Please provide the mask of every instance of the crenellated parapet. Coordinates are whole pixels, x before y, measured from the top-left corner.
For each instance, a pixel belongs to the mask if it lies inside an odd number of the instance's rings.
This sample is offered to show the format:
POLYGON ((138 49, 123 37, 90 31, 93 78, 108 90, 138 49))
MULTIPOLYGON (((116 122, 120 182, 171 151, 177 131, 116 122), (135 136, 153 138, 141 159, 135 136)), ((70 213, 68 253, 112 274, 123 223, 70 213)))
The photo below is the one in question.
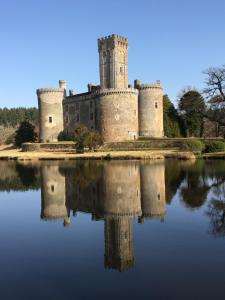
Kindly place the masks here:
POLYGON ((108 48, 109 47, 114 48, 116 45, 117 44, 123 47, 127 48, 128 46, 128 39, 119 35, 113 34, 112 35, 106 36, 98 39, 98 50, 101 51, 103 47, 104 48, 108 48))

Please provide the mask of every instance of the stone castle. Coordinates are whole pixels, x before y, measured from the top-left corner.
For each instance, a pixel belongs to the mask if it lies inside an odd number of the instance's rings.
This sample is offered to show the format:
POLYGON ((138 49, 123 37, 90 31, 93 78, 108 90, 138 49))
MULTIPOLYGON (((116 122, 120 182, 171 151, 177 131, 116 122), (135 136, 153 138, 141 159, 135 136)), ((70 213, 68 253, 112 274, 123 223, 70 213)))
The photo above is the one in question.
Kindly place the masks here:
POLYGON ((82 125, 98 130, 101 134, 105 142, 114 142, 134 140, 140 136, 151 137, 163 137, 163 89, 159 80, 154 84, 143 84, 138 80, 134 80, 134 88, 128 84, 128 39, 114 34, 110 36, 98 39, 99 64, 100 74, 100 85, 88 84, 88 92, 77 94, 74 94, 71 89, 68 96, 66 90, 66 80, 59 80, 59 88, 43 88, 37 90, 39 109, 40 142, 53 142, 58 140, 58 136, 60 132, 64 132, 68 135, 72 134, 74 129, 82 125))

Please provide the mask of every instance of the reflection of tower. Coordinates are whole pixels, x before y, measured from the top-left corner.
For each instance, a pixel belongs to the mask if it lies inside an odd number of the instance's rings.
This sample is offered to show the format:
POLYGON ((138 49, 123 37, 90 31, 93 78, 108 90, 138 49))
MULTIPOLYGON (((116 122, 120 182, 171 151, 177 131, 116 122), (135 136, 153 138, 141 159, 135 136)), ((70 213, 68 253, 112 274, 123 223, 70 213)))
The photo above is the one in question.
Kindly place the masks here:
POLYGON ((135 162, 130 163, 124 162, 111 162, 106 164, 104 170, 102 188, 102 199, 101 208, 102 212, 105 217, 105 267, 118 269, 120 271, 125 271, 134 264, 133 242, 132 233, 132 222, 134 217, 141 214, 140 195, 140 176, 139 165, 135 162))
POLYGON ((57 163, 50 162, 52 163, 43 164, 41 167, 41 173, 42 199, 41 218, 48 220, 51 219, 64 219, 64 224, 66 225, 69 223, 68 214, 66 206, 65 191, 65 178, 59 171, 59 167, 57 163))
POLYGON ((144 221, 144 218, 152 218, 154 217, 163 219, 166 212, 165 193, 165 166, 164 162, 160 161, 161 162, 149 162, 141 164, 141 199, 142 215, 140 219, 141 222, 144 221))
POLYGON ((120 271, 125 271, 134 265, 133 241, 132 232, 132 225, 133 217, 128 216, 118 217, 114 216, 114 217, 105 217, 105 268, 112 268, 116 269, 120 271))

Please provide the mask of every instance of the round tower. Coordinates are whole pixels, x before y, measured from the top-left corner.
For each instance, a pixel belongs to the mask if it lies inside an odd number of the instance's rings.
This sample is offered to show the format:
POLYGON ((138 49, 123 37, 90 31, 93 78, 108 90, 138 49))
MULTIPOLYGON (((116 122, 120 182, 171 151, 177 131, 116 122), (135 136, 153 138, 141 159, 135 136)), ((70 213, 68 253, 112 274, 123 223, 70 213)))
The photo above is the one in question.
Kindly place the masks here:
POLYGON ((98 120, 97 121, 97 129, 101 132, 104 142, 118 142, 123 141, 134 140, 138 138, 138 92, 136 89, 128 88, 126 89, 103 89, 98 92, 97 111, 98 120))
POLYGON ((140 80, 137 85, 134 86, 139 89, 138 104, 139 128, 139 136, 154 137, 152 138, 162 137, 164 136, 163 125, 163 89, 159 81, 156 82, 156 84, 140 84, 140 80))
POLYGON ((43 88, 37 90, 38 101, 39 113, 39 132, 40 130, 39 139, 40 142, 53 142, 58 141, 58 136, 60 132, 64 130, 63 123, 63 111, 62 102, 66 94, 66 82, 61 80, 59 82, 60 88, 43 88))

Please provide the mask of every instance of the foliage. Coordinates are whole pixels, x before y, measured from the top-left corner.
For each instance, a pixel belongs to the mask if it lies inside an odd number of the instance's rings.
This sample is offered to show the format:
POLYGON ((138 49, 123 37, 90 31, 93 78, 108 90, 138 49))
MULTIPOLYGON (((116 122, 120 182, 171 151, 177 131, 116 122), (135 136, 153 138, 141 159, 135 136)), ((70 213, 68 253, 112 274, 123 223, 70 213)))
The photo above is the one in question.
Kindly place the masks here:
POLYGON ((15 137, 15 144, 16 146, 20 146, 23 144, 21 143, 30 142, 35 142, 37 139, 37 132, 36 134, 35 129, 34 125, 33 125, 27 121, 22 121, 20 125, 16 132, 15 137))
POLYGON ((183 134, 182 121, 178 114, 178 113, 173 104, 169 98, 168 95, 164 95, 163 98, 163 115, 164 131, 164 135, 170 138, 179 137, 181 137, 183 134))
POLYGON ((11 127, 5 127, 1 125, 0 126, 0 144, 5 144, 7 139, 12 135, 15 133, 15 128, 11 127))
POLYGON ((224 152, 225 150, 225 143, 221 141, 207 141, 206 143, 205 141, 205 146, 204 151, 205 153, 222 152, 224 152))
POLYGON ((18 108, 0 108, 0 125, 4 126, 5 127, 11 127, 9 126, 15 127, 19 125, 22 121, 26 120, 35 125, 39 124, 38 123, 38 109, 34 107, 28 108, 20 107, 18 108))
POLYGON ((76 128, 74 134, 73 139, 76 143, 76 148, 78 152, 83 152, 84 150, 84 148, 95 149, 96 149, 96 147, 101 145, 103 141, 102 140, 101 136, 96 130, 92 129, 90 129, 82 125, 81 127, 76 128))
POLYGON ((204 115, 206 110, 206 107, 204 99, 200 93, 198 91, 194 90, 187 90, 189 91, 184 91, 180 98, 178 105, 181 117, 183 121, 186 132, 186 136, 194 136, 198 137, 202 136, 203 122, 204 115))
POLYGON ((72 137, 71 139, 71 136, 64 131, 61 131, 58 136, 58 141, 71 141, 72 137))
POLYGON ((15 132, 11 134, 6 138, 5 143, 7 145, 16 143, 15 142, 15 132))
POLYGON ((181 144, 181 148, 182 150, 191 151, 195 153, 201 153, 203 150, 205 146, 204 143, 199 140, 194 140, 190 141, 183 141, 181 144))

